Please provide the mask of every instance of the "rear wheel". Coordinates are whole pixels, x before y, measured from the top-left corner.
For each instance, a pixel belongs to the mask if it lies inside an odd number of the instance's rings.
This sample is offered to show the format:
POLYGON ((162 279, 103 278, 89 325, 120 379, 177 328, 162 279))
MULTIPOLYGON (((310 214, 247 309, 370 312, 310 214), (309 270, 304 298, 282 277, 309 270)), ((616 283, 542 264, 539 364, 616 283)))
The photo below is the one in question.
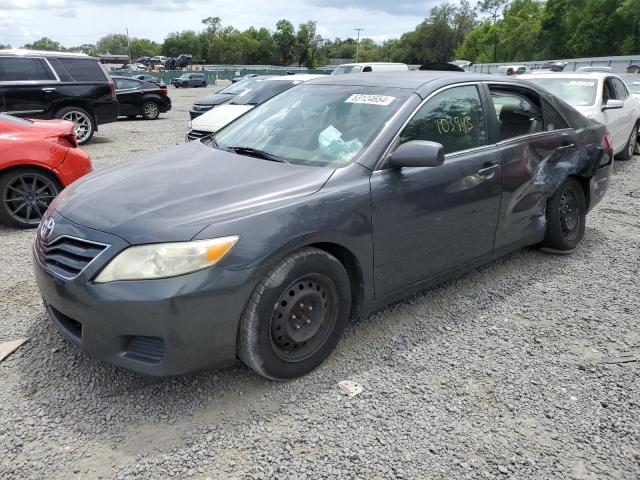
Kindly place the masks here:
POLYGON ((351 298, 349 278, 343 266, 336 258, 321 250, 314 248, 304 248, 284 258, 260 281, 248 301, 240 323, 238 335, 238 355, 245 364, 263 376, 276 380, 283 380, 303 375, 320 365, 334 349, 341 337, 350 312, 351 298))
POLYGON ((157 103, 152 101, 148 101, 143 104, 142 109, 142 115, 145 120, 154 120, 158 118, 160 112, 159 107, 157 103))
POLYGON ((637 150, 638 146, 638 125, 636 124, 633 128, 623 151, 619 154, 618 158, 621 160, 627 160, 631 159, 634 154, 637 150))
POLYGON ((52 175, 45 171, 28 167, 25 167, 6 172, 0 179, 0 192, 1 196, 0 211, 0 221, 6 225, 21 228, 32 228, 37 226, 49 205, 62 189, 60 182, 52 175))
POLYGON ((547 202, 547 230, 542 246, 553 251, 562 252, 569 252, 575 249, 582 239, 584 235, 586 220, 586 201, 584 192, 580 183, 575 178, 569 177, 564 183, 547 202))
POLYGON ((83 145, 90 141, 95 132, 95 122, 92 115, 83 108, 74 106, 65 107, 56 112, 56 117, 62 119, 70 121, 75 124, 74 133, 77 139, 78 144, 83 145))

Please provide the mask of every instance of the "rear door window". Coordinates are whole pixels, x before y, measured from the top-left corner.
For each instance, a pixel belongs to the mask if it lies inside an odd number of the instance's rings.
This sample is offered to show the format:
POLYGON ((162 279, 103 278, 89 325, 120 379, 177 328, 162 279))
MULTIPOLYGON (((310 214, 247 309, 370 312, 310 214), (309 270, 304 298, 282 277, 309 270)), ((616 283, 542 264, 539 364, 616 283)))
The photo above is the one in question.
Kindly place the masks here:
POLYGON ((570 127, 566 121, 562 116, 550 103, 543 99, 544 127, 545 131, 549 131, 565 129, 570 127))
POLYGON ((10 57, 0 57, 0 81, 48 81, 56 79, 54 74, 44 59, 40 58, 10 57))
POLYGON ((141 83, 137 81, 132 79, 125 79, 117 78, 119 79, 115 79, 116 87, 118 89, 132 89, 137 88, 140 84, 141 83))
POLYGON ((499 127, 499 135, 501 141, 520 136, 544 131, 543 130, 543 115, 542 110, 539 104, 539 99, 518 91, 504 90, 495 88, 491 88, 491 96, 496 114, 499 127))
POLYGON ((70 58, 59 58, 59 65, 64 68, 69 76, 75 81, 82 82, 82 81, 93 82, 99 81, 104 83, 106 80, 103 70, 97 61, 92 59, 70 58))
POLYGON ((446 154, 482 146, 487 144, 484 114, 479 94, 476 86, 462 86, 447 89, 435 95, 424 104, 409 122, 400 135, 400 143, 416 140, 434 141, 443 145, 446 154))

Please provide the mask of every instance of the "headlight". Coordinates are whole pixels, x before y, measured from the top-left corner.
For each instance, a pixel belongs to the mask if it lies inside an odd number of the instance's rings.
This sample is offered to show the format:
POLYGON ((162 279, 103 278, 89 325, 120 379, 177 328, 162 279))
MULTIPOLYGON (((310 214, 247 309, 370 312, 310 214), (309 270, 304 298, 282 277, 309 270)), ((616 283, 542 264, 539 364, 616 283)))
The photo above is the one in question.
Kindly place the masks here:
POLYGON ((189 132, 192 128, 192 120, 189 120, 188 123, 188 130, 189 132))
POLYGON ((185 274, 215 265, 220 260, 226 255, 239 240, 239 236, 230 236, 213 239, 185 242, 168 243, 133 246, 124 250, 108 263, 95 279, 95 283, 104 283, 122 280, 142 280, 164 278, 185 274))

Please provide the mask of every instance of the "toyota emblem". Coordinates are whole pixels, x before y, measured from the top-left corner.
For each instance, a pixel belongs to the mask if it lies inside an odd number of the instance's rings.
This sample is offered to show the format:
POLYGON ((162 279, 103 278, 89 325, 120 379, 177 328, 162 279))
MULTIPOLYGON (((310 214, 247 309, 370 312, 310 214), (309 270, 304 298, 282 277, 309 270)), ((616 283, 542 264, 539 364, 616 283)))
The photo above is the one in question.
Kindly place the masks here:
POLYGON ((54 218, 50 217, 44 221, 40 229, 40 234, 42 239, 48 239, 51 235, 53 232, 55 226, 55 222, 54 218))

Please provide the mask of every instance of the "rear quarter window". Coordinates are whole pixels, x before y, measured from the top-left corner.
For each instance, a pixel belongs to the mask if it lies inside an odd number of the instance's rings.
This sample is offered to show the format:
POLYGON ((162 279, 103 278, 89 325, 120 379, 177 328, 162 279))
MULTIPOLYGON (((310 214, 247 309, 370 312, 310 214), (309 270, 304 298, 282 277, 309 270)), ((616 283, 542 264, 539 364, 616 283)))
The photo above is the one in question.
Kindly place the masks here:
POLYGON ((81 81, 96 82, 106 82, 106 77, 100 65, 96 60, 90 59, 66 58, 59 58, 56 64, 56 69, 60 68, 64 71, 59 73, 60 78, 70 78, 74 81, 83 82, 81 81))
POLYGON ((0 57, 0 81, 42 81, 55 80, 55 76, 44 59, 40 58, 16 57, 0 57))

